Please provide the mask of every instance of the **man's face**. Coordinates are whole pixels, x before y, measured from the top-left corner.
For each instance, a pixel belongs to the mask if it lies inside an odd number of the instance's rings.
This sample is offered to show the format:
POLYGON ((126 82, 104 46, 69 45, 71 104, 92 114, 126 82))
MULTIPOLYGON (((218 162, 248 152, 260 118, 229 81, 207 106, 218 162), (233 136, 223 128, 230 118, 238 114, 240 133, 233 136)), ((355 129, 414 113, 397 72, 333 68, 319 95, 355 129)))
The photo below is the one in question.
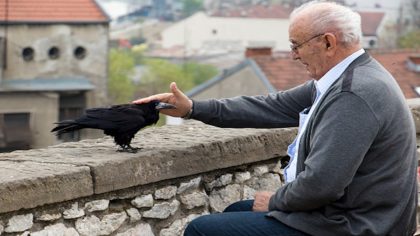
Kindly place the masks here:
POLYGON ((329 65, 329 60, 326 54, 324 39, 325 35, 323 34, 326 32, 316 32, 308 26, 310 26, 307 19, 300 17, 294 20, 291 24, 289 28, 289 39, 291 43, 291 53, 294 60, 298 60, 305 66, 308 73, 314 79, 318 80, 331 68, 329 65))

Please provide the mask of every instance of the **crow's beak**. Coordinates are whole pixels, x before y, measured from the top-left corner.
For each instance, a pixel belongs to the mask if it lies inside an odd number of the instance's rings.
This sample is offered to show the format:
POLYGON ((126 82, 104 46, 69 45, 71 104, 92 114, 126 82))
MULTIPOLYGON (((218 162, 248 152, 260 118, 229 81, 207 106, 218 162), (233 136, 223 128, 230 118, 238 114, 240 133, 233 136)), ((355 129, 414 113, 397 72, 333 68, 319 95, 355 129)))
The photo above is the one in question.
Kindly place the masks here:
POLYGON ((168 103, 159 102, 155 107, 157 110, 166 109, 176 109, 176 106, 173 105, 168 103))

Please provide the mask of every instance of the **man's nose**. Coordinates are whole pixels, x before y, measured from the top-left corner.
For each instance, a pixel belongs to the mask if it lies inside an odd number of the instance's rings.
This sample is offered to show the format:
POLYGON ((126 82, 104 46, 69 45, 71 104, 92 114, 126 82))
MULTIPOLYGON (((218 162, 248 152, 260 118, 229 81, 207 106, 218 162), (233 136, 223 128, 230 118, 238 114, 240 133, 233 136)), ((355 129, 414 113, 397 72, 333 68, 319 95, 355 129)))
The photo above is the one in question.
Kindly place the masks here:
POLYGON ((297 60, 300 59, 300 58, 297 51, 291 50, 290 53, 290 55, 293 60, 297 60))

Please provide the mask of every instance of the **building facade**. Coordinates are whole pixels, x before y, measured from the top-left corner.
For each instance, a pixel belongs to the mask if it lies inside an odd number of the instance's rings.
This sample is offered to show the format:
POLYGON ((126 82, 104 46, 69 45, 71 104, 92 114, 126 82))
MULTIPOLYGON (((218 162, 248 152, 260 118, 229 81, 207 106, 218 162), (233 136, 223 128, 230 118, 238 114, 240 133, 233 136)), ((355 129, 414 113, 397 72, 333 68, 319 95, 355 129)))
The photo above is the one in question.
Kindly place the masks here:
MULTIPOLYGON (((0 151, 8 151, 18 149, 40 148, 57 143, 57 138, 49 132, 58 120, 69 119, 81 114, 85 108, 106 104, 109 22, 109 18, 93 0, 68 1, 64 0, 48 1, 39 1, 7 0, 0 3, 0 138, 0 151)), ((75 136, 58 137, 63 140, 78 140, 81 136, 89 134, 75 134, 75 136)))

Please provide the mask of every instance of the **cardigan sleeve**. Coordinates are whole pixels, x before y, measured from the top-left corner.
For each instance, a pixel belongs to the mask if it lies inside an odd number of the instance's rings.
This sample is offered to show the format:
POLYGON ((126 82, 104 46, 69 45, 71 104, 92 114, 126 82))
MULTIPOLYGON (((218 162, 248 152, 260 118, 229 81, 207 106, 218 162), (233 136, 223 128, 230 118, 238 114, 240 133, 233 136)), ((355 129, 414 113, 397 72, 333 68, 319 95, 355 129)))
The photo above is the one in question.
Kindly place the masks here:
POLYGON ((298 126, 299 112, 312 104, 314 85, 314 80, 288 90, 263 96, 242 96, 233 98, 216 100, 212 99, 204 101, 194 101, 194 108, 190 118, 192 118, 214 126, 230 128, 277 128, 298 126))

